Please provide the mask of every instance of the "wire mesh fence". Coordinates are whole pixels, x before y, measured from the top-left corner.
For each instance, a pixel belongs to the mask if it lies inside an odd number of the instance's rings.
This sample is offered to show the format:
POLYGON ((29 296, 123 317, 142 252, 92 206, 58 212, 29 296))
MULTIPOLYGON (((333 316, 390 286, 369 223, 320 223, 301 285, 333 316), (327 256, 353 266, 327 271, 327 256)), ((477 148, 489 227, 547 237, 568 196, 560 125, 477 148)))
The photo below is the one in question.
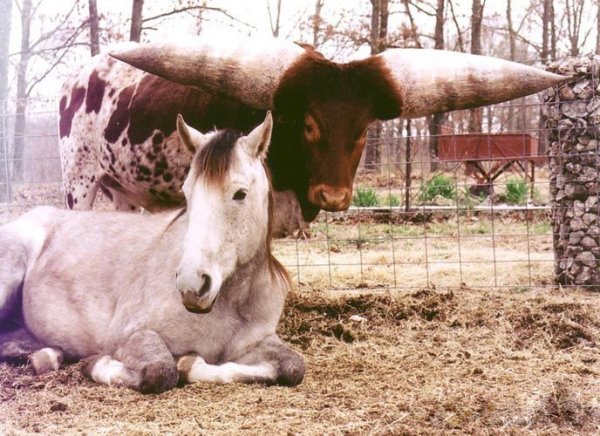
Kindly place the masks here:
MULTIPOLYGON (((298 285, 330 290, 443 288, 464 287, 507 288, 529 288, 553 285, 552 227, 549 212, 549 181, 544 129, 540 128, 540 99, 535 96, 483 109, 477 115, 464 111, 447 114, 442 126, 432 136, 430 119, 396 120, 376 125, 369 137, 368 148, 376 148, 375 161, 362 161, 355 179, 352 205, 348 211, 339 213, 322 212, 306 234, 294 235, 275 241, 275 253, 287 268, 298 285), (479 116, 482 133, 469 133, 470 116, 479 116)), ((14 112, 1 114, 5 135, 0 154, 0 162, 9 174, 8 180, 0 180, 1 199, 0 224, 10 220, 31 207, 41 204, 64 205, 58 149, 56 105, 54 101, 37 101, 28 105, 26 132, 24 136, 21 174, 14 174, 15 156, 14 112)), ((99 208, 111 208, 105 199, 97 201, 99 208)))

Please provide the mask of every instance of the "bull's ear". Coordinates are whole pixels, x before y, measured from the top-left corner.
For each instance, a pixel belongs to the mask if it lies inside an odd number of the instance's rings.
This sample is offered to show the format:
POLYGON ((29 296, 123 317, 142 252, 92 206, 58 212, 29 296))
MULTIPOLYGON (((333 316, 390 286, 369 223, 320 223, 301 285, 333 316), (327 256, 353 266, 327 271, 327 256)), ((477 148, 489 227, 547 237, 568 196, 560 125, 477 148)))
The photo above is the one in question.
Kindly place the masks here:
POLYGON ((264 121, 251 132, 248 135, 245 139, 246 146, 250 154, 260 159, 265 159, 267 154, 271 139, 273 124, 272 116, 270 111, 268 110, 264 121))
POLYGON ((517 63, 495 58, 442 50, 412 49, 391 49, 367 59, 369 63, 376 66, 388 83, 387 88, 392 87, 392 94, 396 97, 400 107, 397 114, 387 109, 385 116, 399 116, 407 118, 419 117, 436 113, 460 109, 465 109, 497 103, 521 97, 538 92, 569 78, 517 63))
POLYGON ((191 153, 195 153, 197 149, 202 148, 208 141, 209 135, 202 134, 202 133, 190 126, 186 124, 182 115, 178 113, 177 120, 177 130, 180 138, 184 144, 188 149, 191 153))

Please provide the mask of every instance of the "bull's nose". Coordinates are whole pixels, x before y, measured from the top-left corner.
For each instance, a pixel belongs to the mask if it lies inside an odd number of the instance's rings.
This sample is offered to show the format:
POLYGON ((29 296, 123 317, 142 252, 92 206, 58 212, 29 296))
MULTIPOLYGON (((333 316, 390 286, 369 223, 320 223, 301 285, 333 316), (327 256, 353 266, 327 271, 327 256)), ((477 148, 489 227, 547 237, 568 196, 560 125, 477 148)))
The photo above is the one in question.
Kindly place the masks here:
POLYGON ((351 191, 346 188, 334 188, 322 185, 320 185, 309 191, 309 199, 323 209, 330 211, 340 211, 345 210, 350 206, 351 191))

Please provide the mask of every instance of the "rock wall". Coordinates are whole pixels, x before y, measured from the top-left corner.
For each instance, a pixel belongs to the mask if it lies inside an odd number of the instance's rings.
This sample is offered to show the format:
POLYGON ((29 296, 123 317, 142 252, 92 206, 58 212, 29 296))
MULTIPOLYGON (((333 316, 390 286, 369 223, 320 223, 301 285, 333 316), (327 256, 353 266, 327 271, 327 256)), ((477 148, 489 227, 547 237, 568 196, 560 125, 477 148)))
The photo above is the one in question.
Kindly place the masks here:
POLYGON ((555 279, 558 284, 583 286, 600 291, 600 201, 600 155, 599 151, 600 125, 600 56, 591 55, 586 57, 570 58, 550 65, 547 70, 574 77, 569 82, 546 92, 543 112, 548 133, 548 145, 555 260, 555 279))

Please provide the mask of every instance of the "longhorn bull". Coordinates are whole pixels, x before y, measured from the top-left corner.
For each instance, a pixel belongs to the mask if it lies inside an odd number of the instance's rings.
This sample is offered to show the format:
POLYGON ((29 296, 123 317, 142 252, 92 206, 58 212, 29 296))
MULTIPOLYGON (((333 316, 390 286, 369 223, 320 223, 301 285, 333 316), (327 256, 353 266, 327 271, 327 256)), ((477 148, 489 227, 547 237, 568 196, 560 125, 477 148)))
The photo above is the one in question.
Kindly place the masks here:
POLYGON ((476 107, 512 99, 537 92, 566 78, 520 64, 493 58, 439 50, 391 49, 377 55, 346 63, 332 62, 310 47, 279 40, 251 44, 211 43, 195 40, 185 44, 155 43, 122 45, 107 55, 98 56, 67 80, 63 87, 60 102, 61 153, 66 201, 69 208, 90 209, 99 187, 111 197, 117 209, 142 207, 153 210, 178 206, 184 201, 180 189, 192 155, 176 136, 176 114, 181 113, 192 126, 201 131, 229 127, 248 132, 263 119, 266 110, 271 109, 276 117, 268 161, 275 190, 282 204, 298 204, 302 214, 295 224, 313 220, 321 209, 339 211, 349 208, 352 195, 352 184, 366 140, 366 130, 371 122, 399 117, 418 117, 439 112, 476 107))

